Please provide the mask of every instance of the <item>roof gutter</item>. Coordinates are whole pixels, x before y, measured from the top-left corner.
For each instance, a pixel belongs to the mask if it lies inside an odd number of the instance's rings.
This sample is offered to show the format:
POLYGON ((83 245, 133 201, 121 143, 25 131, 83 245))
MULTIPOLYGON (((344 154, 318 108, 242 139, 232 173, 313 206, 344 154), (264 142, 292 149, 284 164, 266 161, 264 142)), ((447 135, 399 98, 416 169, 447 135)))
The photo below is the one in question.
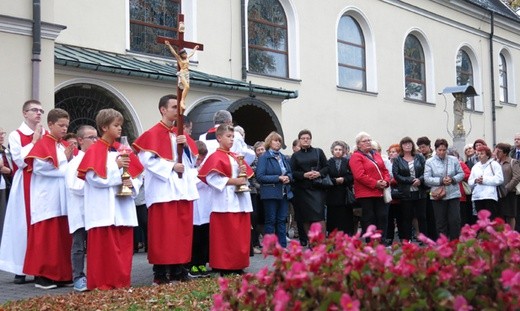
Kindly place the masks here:
POLYGON ((489 37, 490 61, 490 68, 491 72, 490 76, 491 92, 491 104, 492 126, 492 146, 495 146, 496 142, 496 102, 495 95, 496 97, 495 90, 495 77, 494 54, 494 46, 493 42, 494 36, 494 11, 489 11, 491 15, 490 23, 491 25, 489 37))

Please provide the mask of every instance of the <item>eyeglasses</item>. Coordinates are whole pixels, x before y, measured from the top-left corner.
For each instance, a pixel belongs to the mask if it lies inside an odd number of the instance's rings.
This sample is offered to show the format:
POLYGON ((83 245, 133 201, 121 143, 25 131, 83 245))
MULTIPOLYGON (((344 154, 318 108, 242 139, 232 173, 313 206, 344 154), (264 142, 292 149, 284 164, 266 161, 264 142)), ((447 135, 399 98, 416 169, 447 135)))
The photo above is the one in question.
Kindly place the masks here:
POLYGON ((365 139, 360 141, 362 143, 372 142, 371 141, 373 140, 369 139, 365 139))
POLYGON ((83 137, 83 139, 89 139, 93 141, 97 141, 98 139, 98 137, 96 136, 86 136, 88 137, 83 137))
POLYGON ((31 108, 24 111, 27 111, 25 112, 31 111, 31 112, 44 114, 45 112, 43 109, 39 108, 31 108))

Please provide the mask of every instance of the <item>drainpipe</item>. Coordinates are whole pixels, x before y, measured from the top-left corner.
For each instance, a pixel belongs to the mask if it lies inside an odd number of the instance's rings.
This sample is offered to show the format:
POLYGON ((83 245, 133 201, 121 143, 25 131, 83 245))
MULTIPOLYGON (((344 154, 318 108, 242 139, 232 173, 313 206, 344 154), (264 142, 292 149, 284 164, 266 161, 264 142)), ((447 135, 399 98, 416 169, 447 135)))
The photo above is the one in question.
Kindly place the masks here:
POLYGON ((32 57, 32 95, 31 99, 39 100, 40 90, 40 67, 41 57, 40 59, 41 51, 41 4, 40 0, 33 0, 33 34, 32 57))
POLYGON ((246 56, 247 51, 246 48, 246 21, 247 23, 246 14, 246 0, 241 0, 241 24, 242 48, 242 67, 241 71, 242 75, 242 81, 246 81, 247 77, 246 56))
POLYGON ((491 101, 492 123, 492 146, 495 146, 496 142, 496 113, 495 90, 495 80, 494 76, 495 72, 494 65, 494 47, 493 43, 494 33, 494 12, 490 11, 491 15, 491 21, 490 19, 491 26, 489 38, 490 44, 489 43, 490 53, 490 63, 491 69, 490 67, 491 73, 490 77, 491 89, 491 101))

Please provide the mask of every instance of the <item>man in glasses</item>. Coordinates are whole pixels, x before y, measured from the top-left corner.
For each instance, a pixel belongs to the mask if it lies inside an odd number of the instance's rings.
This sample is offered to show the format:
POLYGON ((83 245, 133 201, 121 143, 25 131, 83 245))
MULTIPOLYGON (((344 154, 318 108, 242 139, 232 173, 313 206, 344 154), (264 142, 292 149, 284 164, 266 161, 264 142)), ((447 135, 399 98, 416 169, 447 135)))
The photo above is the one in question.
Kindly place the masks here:
POLYGON ((22 111, 24 120, 18 129, 10 133, 8 142, 13 164, 14 173, 12 186, 7 206, 1 245, 0 246, 0 269, 15 274, 14 284, 25 284, 25 276, 22 271, 23 269, 27 244, 27 229, 30 222, 30 206, 29 197, 30 173, 26 170, 27 165, 24 161, 25 157, 29 154, 35 143, 39 141, 45 133, 45 131, 41 123, 41 119, 44 113, 41 103, 37 100, 28 100, 23 104, 22 111))
POLYGON ((97 131, 94 127, 87 125, 83 125, 78 130, 76 136, 80 150, 76 156, 70 161, 67 168, 66 181, 68 192, 68 197, 67 212, 68 216, 69 230, 72 235, 72 239, 71 258, 74 290, 82 292, 87 290, 87 282, 84 270, 85 254, 85 246, 86 236, 84 214, 84 180, 77 177, 77 170, 87 150, 98 138, 97 131))

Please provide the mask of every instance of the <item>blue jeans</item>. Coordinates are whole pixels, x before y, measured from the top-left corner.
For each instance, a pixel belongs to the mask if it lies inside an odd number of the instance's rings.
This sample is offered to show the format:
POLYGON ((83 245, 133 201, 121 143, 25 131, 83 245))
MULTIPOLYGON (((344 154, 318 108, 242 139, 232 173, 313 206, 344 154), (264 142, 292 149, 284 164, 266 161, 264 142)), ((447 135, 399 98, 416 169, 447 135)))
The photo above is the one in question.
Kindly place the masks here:
POLYGON ((282 199, 281 200, 275 199, 266 199, 261 201, 263 201, 265 217, 264 234, 272 234, 276 232, 278 238, 279 244, 283 247, 287 247, 286 230, 286 221, 288 213, 288 199, 282 199))

